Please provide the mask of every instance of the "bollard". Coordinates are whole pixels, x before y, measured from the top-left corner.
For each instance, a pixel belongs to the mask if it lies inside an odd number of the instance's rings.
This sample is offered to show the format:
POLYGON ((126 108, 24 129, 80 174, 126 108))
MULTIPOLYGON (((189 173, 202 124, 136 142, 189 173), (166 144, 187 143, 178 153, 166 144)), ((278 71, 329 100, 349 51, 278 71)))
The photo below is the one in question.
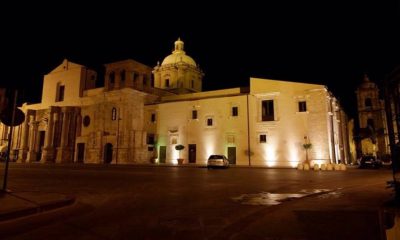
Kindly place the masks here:
POLYGON ((327 170, 327 165, 325 164, 321 164, 321 170, 323 171, 327 170))

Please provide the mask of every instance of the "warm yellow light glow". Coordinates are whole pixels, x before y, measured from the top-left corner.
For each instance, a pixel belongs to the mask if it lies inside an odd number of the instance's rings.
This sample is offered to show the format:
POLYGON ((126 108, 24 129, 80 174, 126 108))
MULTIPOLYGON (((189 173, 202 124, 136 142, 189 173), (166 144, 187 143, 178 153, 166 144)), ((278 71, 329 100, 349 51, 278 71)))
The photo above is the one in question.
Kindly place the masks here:
POLYGON ((321 160, 315 159, 317 160, 312 160, 311 163, 312 165, 317 164, 320 166, 322 165, 320 164, 325 164, 329 163, 325 160, 321 160))
POLYGON ((296 168, 297 168, 299 161, 299 153, 297 149, 296 144, 293 144, 289 149, 289 156, 290 158, 289 163, 291 167, 296 168))
POLYGON ((290 166, 293 168, 297 168, 297 167, 299 163, 299 161, 289 161, 290 166))
POLYGON ((276 165, 276 161, 267 161, 266 163, 267 167, 275 167, 276 165))
POLYGON ((317 159, 322 159, 324 158, 323 153, 323 152, 320 147, 314 147, 315 157, 317 159))
POLYGON ((172 155, 172 159, 175 161, 177 161, 177 158, 179 158, 179 151, 175 149, 175 145, 173 145, 172 155))
POLYGON ((216 153, 215 150, 216 143, 215 142, 215 137, 213 136, 204 136, 204 140, 206 151, 206 157, 207 159, 210 155, 215 154, 222 154, 220 153, 216 153))
POLYGON ((265 161, 267 166, 269 167, 273 167, 277 165, 277 158, 276 149, 276 145, 272 143, 267 143, 263 149, 263 158, 265 161))

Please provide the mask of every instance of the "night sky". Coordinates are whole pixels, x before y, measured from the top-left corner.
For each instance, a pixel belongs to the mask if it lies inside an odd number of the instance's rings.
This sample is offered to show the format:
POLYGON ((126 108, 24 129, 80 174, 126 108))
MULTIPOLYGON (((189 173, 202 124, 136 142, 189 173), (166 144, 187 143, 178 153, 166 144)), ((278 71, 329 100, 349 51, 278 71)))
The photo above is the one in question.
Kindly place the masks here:
POLYGON ((0 77, 0 86, 24 88, 24 101, 33 102, 40 101, 43 76, 49 72, 67 58, 71 61, 91 67, 101 72, 105 63, 131 58, 153 67, 166 56, 170 54, 175 40, 179 37, 185 42, 185 50, 200 66, 206 74, 203 82, 204 90, 209 90, 233 87, 247 86, 250 77, 258 77, 292 81, 324 84, 339 98, 349 114, 353 115, 355 103, 354 92, 357 85, 361 83, 364 73, 368 73, 372 81, 381 82, 385 77, 400 61, 400 6, 399 1, 361 1, 357 4, 352 1, 319 1, 322 3, 305 3, 305 1, 277 1, 273 3, 234 3, 230 2, 204 5, 199 2, 167 2, 161 6, 156 3, 118 3, 103 5, 99 3, 89 6, 71 2, 66 2, 57 6, 41 6, 36 3, 2 9, 1 19, 2 45, 2 73, 0 77))

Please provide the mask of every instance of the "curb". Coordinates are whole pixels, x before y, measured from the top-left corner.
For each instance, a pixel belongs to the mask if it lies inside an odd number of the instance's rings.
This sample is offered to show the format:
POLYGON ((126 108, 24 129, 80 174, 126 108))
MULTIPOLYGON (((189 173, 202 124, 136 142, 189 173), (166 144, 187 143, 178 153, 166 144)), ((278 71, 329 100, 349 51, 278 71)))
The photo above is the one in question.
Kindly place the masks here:
POLYGON ((4 212, 0 214, 0 223, 4 221, 10 220, 40 213, 52 210, 66 206, 71 205, 76 202, 75 201, 75 197, 70 196, 66 196, 66 198, 62 200, 53 201, 41 204, 35 204, 38 206, 23 208, 24 209, 13 210, 8 212, 4 212))

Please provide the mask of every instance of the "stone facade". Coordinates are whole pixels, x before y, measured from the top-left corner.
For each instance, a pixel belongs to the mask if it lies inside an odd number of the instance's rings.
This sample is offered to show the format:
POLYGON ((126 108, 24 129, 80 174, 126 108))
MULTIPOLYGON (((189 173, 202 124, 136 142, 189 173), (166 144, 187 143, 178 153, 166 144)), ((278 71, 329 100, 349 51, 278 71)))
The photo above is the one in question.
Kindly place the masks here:
POLYGON ((181 154, 187 163, 200 164, 205 164, 209 154, 225 154, 232 164, 258 166, 281 167, 295 167, 300 162, 305 161, 305 151, 302 146, 305 142, 313 144, 308 157, 312 164, 335 162, 349 163, 350 159, 348 154, 347 127, 344 113, 331 93, 323 85, 287 82, 274 80, 250 78, 250 89, 239 88, 163 97, 160 103, 147 105, 145 117, 146 128, 155 140, 155 149, 159 163, 177 163, 178 153, 174 147, 178 144, 183 144, 186 148, 181 154), (267 117, 267 110, 271 117, 267 117))
POLYGON ((358 141, 359 139, 359 155, 373 155, 381 158, 390 153, 389 146, 389 141, 388 137, 386 115, 384 105, 384 101, 380 99, 378 86, 370 80, 367 75, 365 75, 362 84, 358 87, 356 92, 357 96, 357 104, 359 127, 360 131, 358 141))
MULTIPOLYGON (((312 163, 349 163, 347 132, 347 119, 333 95, 322 85, 251 78, 249 87, 202 92, 202 81, 203 73, 193 59, 183 51, 183 42, 179 39, 175 43, 175 50, 153 69, 134 60, 127 60, 106 64, 104 87, 95 87, 97 72, 67 60, 44 77, 42 102, 37 104, 25 104, 20 108, 26 113, 26 121, 14 130, 13 150, 15 158, 20 162, 86 163, 139 164, 154 162, 172 164, 176 164, 179 152, 175 150, 175 145, 182 144, 186 147, 180 154, 188 164, 205 164, 209 154, 226 154, 232 164, 243 165, 277 167, 293 167, 306 160, 305 143, 311 143, 312 147, 307 152, 308 160, 312 163)), ((0 124, 0 133, 5 137, 10 129, 0 124)))

